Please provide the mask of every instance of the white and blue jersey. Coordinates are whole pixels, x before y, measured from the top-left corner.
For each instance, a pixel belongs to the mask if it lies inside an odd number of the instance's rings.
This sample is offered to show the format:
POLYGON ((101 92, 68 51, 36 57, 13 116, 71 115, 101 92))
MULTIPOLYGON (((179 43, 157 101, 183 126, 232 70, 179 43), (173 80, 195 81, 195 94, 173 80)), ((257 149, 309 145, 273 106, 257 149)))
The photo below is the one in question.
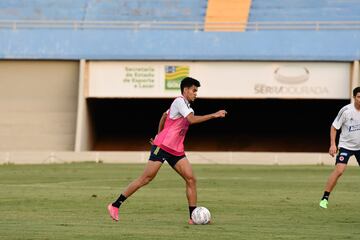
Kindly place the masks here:
POLYGON ((356 109, 353 103, 352 103, 343 107, 339 112, 332 125, 338 130, 341 128, 341 132, 339 142, 339 148, 343 148, 354 151, 360 150, 360 111, 356 109))

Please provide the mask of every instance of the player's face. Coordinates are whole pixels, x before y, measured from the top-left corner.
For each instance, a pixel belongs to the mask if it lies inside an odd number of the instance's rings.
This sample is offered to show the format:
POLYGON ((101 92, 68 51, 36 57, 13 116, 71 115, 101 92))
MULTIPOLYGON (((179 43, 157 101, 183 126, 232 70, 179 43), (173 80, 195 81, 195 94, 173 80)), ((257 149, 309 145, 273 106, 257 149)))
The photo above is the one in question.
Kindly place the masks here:
POLYGON ((355 106, 357 106, 357 108, 360 108, 360 93, 357 93, 355 97, 354 98, 355 106))
POLYGON ((192 102, 196 99, 197 95, 198 87, 197 87, 193 85, 194 86, 192 86, 188 88, 184 88, 184 94, 183 94, 186 99, 190 102, 192 102))

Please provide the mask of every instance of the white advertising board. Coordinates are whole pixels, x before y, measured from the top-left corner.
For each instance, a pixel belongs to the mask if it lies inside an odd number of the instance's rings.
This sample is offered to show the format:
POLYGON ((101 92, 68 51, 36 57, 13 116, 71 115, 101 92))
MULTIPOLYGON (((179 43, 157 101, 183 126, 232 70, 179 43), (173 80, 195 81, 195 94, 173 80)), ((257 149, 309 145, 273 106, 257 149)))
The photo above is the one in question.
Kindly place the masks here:
POLYGON ((102 98, 162 98, 179 96, 179 84, 182 78, 189 76, 197 79, 202 83, 198 93, 198 97, 207 98, 288 98, 311 99, 350 99, 350 63, 322 62, 149 62, 134 62, 90 61, 89 64, 87 97, 102 98))

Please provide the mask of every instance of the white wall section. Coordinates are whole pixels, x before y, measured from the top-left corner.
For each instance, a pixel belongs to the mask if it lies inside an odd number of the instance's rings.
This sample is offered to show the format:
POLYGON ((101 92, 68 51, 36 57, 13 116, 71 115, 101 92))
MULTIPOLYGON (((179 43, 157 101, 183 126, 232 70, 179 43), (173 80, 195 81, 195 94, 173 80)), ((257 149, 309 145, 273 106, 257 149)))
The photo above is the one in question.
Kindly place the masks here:
POLYGON ((89 97, 102 98, 150 98, 173 97, 179 95, 178 87, 181 79, 186 76, 190 76, 200 80, 203 86, 199 92, 199 97, 206 98, 261 98, 338 99, 345 99, 350 97, 349 92, 351 76, 350 63, 326 62, 127 62, 93 61, 89 63, 89 97))

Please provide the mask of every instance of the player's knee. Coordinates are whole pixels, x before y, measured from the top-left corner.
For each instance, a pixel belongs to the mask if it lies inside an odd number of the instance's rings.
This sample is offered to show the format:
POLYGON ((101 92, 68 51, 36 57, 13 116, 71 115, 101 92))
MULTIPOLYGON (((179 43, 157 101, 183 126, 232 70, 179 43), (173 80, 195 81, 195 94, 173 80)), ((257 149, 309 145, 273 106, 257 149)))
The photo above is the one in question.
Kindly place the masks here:
POLYGON ((196 181, 197 181, 195 176, 188 176, 186 179, 187 184, 192 185, 196 185, 196 181))
POLYGON ((143 185, 147 185, 149 183, 153 180, 154 176, 146 176, 142 178, 141 179, 141 183, 142 187, 143 185))

